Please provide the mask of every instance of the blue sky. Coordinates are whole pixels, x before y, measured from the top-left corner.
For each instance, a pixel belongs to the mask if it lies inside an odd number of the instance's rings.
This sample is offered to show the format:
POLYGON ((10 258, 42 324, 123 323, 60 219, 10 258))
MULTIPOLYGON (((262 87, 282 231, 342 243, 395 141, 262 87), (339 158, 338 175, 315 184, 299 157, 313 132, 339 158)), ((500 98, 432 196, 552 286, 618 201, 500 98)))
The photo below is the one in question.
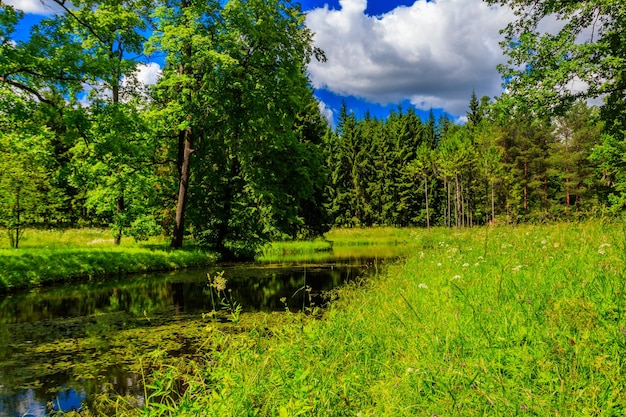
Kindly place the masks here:
MULTIPOLYGON (((325 51, 328 61, 324 63, 313 61, 309 67, 309 74, 322 110, 331 122, 335 118, 344 99, 357 116, 362 116, 368 109, 374 116, 383 117, 400 105, 405 109, 412 107, 425 118, 432 107, 436 115, 446 112, 454 120, 463 123, 472 90, 479 96, 498 96, 502 93, 501 80, 495 66, 505 61, 499 45, 500 38, 499 31, 511 18, 510 11, 497 7, 490 7, 480 0, 301 0, 302 7, 307 14, 307 25, 315 34, 315 45, 325 51)), ((42 6, 42 0, 4 0, 28 13, 26 18, 31 22, 52 11, 42 6)), ((154 81, 159 69, 158 63, 153 63, 141 70, 141 76, 148 82, 154 81)))

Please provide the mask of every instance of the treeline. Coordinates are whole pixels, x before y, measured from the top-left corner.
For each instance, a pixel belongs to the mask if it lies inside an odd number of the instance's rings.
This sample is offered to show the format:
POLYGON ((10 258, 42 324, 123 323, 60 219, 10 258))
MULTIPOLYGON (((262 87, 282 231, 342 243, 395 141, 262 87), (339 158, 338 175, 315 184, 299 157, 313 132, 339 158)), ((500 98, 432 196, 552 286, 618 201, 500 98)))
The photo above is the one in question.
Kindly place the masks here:
POLYGON ((513 114, 506 108, 484 96, 480 101, 472 93, 465 125, 456 124, 444 116, 436 120, 431 111, 429 120, 422 121, 411 108, 404 112, 401 107, 384 119, 373 118, 368 113, 360 120, 343 105, 335 130, 326 134, 324 142, 329 172, 329 207, 335 225, 344 227, 386 225, 403 227, 440 225, 451 227, 463 227, 497 222, 502 223, 574 219, 597 214, 612 205, 617 211, 621 206, 612 194, 614 182, 610 172, 611 158, 618 157, 620 151, 608 142, 596 109, 579 102, 562 116, 550 118, 513 114))
POLYGON ((353 227, 379 225, 464 227, 484 224, 578 218, 610 210, 618 214, 626 203, 625 146, 619 117, 609 117, 581 101, 561 112, 524 106, 505 95, 494 102, 472 95, 465 125, 456 124, 446 118, 422 120, 414 111, 399 109, 384 119, 354 116, 344 104, 334 128, 322 117, 307 76, 307 66, 311 59, 325 60, 323 52, 315 49, 299 5, 287 0, 231 0, 227 2, 176 0, 80 0, 70 8, 64 0, 52 0, 62 11, 33 26, 27 39, 15 35, 24 13, 0 2, 0 224, 15 248, 25 227, 110 227, 116 244, 126 235, 141 239, 158 234, 170 234, 172 248, 180 248, 185 238, 230 257, 250 256, 267 240, 317 237, 333 226, 353 227), (139 72, 148 69, 146 56, 159 55, 166 63, 154 86, 139 83, 139 72))

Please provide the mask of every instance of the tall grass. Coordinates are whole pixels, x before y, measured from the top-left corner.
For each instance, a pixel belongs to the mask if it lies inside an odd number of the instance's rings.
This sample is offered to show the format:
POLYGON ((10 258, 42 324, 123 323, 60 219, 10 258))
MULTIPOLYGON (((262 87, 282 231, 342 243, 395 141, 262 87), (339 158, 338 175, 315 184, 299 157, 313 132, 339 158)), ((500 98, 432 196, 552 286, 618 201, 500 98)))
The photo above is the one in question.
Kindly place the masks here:
POLYGON ((193 374, 161 375, 159 387, 170 377, 188 387, 175 402, 159 405, 159 397, 152 397, 150 406, 127 414, 158 415, 285 416, 522 416, 617 416, 626 415, 626 281, 624 277, 626 261, 626 233, 623 223, 591 223, 473 229, 455 232, 449 230, 413 231, 411 236, 421 247, 409 258, 364 283, 337 290, 338 298, 320 320, 301 314, 288 314, 286 326, 269 326, 261 320, 251 328, 215 327, 207 331, 206 364, 193 374))

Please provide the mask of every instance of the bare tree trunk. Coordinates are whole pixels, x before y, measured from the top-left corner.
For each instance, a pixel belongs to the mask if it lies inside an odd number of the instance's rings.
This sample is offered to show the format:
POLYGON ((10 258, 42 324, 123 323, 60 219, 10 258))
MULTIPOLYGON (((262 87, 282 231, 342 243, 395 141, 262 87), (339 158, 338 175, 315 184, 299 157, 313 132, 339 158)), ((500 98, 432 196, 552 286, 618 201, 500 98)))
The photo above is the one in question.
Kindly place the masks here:
POLYGON ((451 225, 451 185, 449 181, 447 184, 447 207, 448 225, 447 225, 450 229, 451 225))
POLYGON ((181 157, 179 172, 179 188, 173 235, 171 243, 172 248, 178 249, 183 246, 184 228, 184 217, 187 200, 190 172, 190 166, 191 156, 193 152, 192 148, 193 136, 191 128, 187 127, 184 131, 180 132, 179 139, 179 157, 181 157))
POLYGON ((455 178, 455 222, 456 228, 460 227, 461 220, 460 215, 460 193, 458 177, 457 175, 455 178))
POLYGON ((16 220, 15 233, 14 248, 17 249, 19 248, 20 233, 21 219, 20 212, 21 214, 20 199, 20 190, 19 186, 18 186, 16 194, 16 220))
POLYGON ((427 229, 430 230, 429 211, 428 191, 428 178, 426 175, 424 185, 425 195, 426 215, 427 229))

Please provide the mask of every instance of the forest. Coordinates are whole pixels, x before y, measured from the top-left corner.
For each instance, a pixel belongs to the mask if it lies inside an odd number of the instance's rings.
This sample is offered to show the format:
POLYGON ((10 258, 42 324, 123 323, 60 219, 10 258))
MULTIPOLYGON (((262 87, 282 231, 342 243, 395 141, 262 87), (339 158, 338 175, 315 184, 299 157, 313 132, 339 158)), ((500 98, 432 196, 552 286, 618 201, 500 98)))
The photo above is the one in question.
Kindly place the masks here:
POLYGON ((75 0, 71 7, 64 0, 53 0, 64 12, 46 18, 32 28, 28 38, 18 36, 22 12, 0 1, 0 224, 13 247, 18 247, 21 234, 28 228, 110 227, 117 245, 126 236, 141 240, 153 235, 169 234, 172 248, 180 248, 187 239, 227 257, 250 257, 266 241, 317 237, 335 226, 456 227, 574 219, 620 214, 626 202, 623 78, 623 8, 616 2, 545 2, 545 8, 525 8, 525 1, 489 1, 527 10, 505 30, 504 48, 511 61, 500 69, 507 88, 500 97, 481 97, 474 91, 468 98, 467 122, 459 125, 447 117, 421 119, 414 110, 400 107, 386 118, 358 117, 344 103, 334 127, 323 118, 305 69, 312 59, 325 61, 324 51, 315 48, 299 4, 286 0, 160 0, 75 0), (156 85, 146 86, 137 77, 147 58, 159 56, 165 65, 156 85), (535 29, 542 17, 555 13, 569 22, 557 35, 543 35, 535 29), (589 86, 582 94, 565 88, 575 78, 589 86), (581 43, 578 37, 594 23, 591 40, 581 43), (592 98, 601 98, 603 104, 590 105, 592 98))

